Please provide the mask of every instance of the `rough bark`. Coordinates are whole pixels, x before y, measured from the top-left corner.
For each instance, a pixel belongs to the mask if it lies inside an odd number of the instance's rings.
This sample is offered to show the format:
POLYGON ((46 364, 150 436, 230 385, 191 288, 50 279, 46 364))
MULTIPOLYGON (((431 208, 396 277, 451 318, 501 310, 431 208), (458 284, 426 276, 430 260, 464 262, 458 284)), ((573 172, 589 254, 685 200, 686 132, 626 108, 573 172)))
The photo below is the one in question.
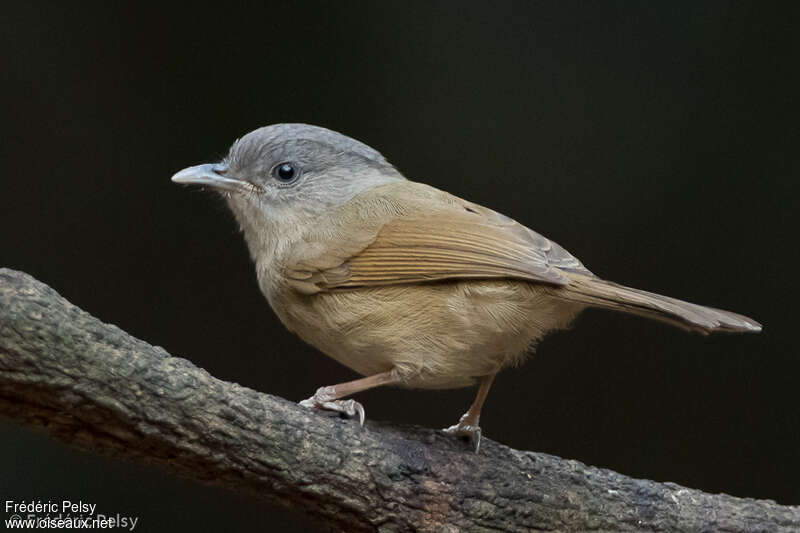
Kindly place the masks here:
POLYGON ((709 494, 672 484, 636 479, 541 453, 517 451, 484 438, 480 454, 471 453, 467 445, 435 430, 368 421, 363 430, 353 421, 329 417, 278 398, 214 378, 204 370, 97 319, 61 298, 53 289, 20 272, 0 268, 0 414, 23 424, 40 427, 62 440, 85 449, 157 465, 191 479, 224 486, 304 510, 331 527, 352 531, 519 531, 542 530, 583 531, 800 531, 800 507, 779 506, 775 502, 709 494))

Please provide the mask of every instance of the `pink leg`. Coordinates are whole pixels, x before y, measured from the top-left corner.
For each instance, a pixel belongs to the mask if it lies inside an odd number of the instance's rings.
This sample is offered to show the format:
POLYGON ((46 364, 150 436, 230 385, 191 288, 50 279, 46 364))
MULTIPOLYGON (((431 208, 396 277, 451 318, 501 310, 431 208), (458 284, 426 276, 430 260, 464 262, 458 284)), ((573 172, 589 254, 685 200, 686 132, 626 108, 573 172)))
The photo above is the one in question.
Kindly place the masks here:
POLYGON ((445 432, 459 436, 469 437, 474 444, 476 454, 479 450, 481 437, 481 430, 479 426, 479 421, 482 408, 496 374, 492 374, 487 376, 482 377, 480 383, 476 397, 468 411, 460 419, 458 424, 445 429, 445 432))
POLYGON ((379 386, 398 383, 400 380, 395 371, 392 370, 363 378, 335 385, 319 388, 313 396, 300 402, 301 406, 333 411, 349 417, 359 416, 360 425, 364 426, 365 412, 363 406, 354 400, 339 400, 343 397, 379 386))

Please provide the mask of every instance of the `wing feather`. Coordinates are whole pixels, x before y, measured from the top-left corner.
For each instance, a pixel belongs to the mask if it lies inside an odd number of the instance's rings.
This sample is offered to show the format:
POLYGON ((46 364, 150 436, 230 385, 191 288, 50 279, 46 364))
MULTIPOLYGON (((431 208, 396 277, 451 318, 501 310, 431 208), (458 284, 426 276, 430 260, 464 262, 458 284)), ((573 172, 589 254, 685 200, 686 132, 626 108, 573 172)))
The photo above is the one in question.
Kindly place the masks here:
POLYGON ((501 226, 489 223, 476 216, 460 216, 438 215, 414 219, 398 218, 385 224, 372 243, 346 261, 349 271, 349 277, 334 284, 322 283, 321 288, 347 287, 422 282, 452 279, 499 278, 518 279, 562 285, 568 281, 563 273, 547 264, 545 252, 501 226))
MULTIPOLYGON (((593 276, 580 262, 560 246, 502 214, 423 185, 405 182, 406 187, 415 187, 414 194, 401 209, 397 209, 397 194, 385 203, 392 206, 393 213, 370 231, 365 231, 365 218, 353 221, 353 226, 340 222, 343 228, 359 227, 363 230, 354 233, 344 228, 339 235, 347 235, 346 241, 333 248, 317 236, 304 244, 304 249, 295 255, 296 261, 286 269, 286 275, 295 288, 307 293, 336 289, 460 279, 515 279, 565 286, 569 281, 566 271, 593 276), (426 198, 432 197, 437 201, 428 203, 426 198)), ((380 202, 384 195, 372 202, 380 202)))

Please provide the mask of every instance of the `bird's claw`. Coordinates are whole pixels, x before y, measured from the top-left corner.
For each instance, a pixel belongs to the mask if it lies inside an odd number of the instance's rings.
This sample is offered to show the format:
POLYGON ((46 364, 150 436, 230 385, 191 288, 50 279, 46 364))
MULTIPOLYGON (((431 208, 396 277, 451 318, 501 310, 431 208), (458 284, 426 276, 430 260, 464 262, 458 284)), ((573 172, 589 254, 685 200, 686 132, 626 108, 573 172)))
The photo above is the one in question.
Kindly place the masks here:
POLYGON ((298 403, 300 406, 335 412, 341 415, 350 418, 354 418, 357 414, 360 426, 363 427, 365 420, 365 411, 362 405, 354 400, 336 400, 327 398, 325 392, 324 387, 317 391, 315 395, 298 403))
POLYGON ((443 429, 444 432, 459 437, 467 437, 473 445, 475 453, 479 453, 482 432, 476 421, 473 423, 467 419, 467 414, 461 417, 459 424, 443 429))

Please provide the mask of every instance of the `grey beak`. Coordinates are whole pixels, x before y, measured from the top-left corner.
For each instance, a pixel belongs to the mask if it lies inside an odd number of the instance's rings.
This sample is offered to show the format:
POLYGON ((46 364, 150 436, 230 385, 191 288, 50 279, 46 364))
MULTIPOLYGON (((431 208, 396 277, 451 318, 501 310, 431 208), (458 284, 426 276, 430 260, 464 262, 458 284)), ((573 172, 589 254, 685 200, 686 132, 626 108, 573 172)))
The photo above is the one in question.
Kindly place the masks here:
POLYGON ((227 170, 227 166, 220 164, 202 164, 184 169, 172 176, 171 180, 176 183, 182 184, 203 185, 222 190, 229 191, 233 191, 240 190, 244 182, 226 177, 223 175, 227 170))

